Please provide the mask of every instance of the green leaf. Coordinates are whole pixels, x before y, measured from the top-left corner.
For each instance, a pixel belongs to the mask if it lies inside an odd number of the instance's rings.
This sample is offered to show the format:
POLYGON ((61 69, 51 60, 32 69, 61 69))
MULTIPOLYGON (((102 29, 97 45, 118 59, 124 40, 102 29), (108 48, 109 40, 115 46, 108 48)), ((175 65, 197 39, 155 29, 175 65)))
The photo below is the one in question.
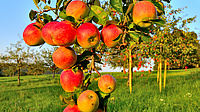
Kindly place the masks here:
POLYGON ((134 27, 135 25, 136 24, 132 22, 128 27, 130 29, 134 27))
POLYGON ((142 41, 147 42, 151 42, 151 38, 148 36, 142 35, 141 38, 142 41))
POLYGON ((83 79, 84 85, 91 82, 88 81, 90 81, 91 75, 92 74, 87 73, 89 74, 85 74, 85 78, 84 81, 83 79))
POLYGON ((43 14, 43 18, 45 23, 48 23, 49 21, 53 21, 53 20, 52 16, 47 14, 43 14))
POLYGON ((155 6, 158 11, 162 11, 162 13, 166 13, 165 12, 162 6, 160 6, 162 5, 157 2, 152 2, 155 6))
POLYGON ((110 20, 109 19, 108 15, 101 7, 94 5, 92 7, 91 5, 91 10, 89 16, 94 16, 98 19, 97 23, 103 25, 107 24, 106 23, 106 21, 110 20))
POLYGON ((139 40, 139 36, 141 36, 137 33, 133 31, 129 31, 129 34, 132 39, 136 42, 140 41, 139 40))
POLYGON ((52 21, 53 19, 51 15, 47 14, 43 14, 43 18, 47 20, 52 21))
POLYGON ((113 8, 118 12, 124 13, 123 12, 122 0, 110 0, 110 3, 113 8))
POLYGON ((75 23, 75 18, 71 16, 68 16, 64 19, 70 21, 74 23, 75 23))
POLYGON ((75 103, 75 101, 69 97, 70 98, 64 97, 61 95, 59 97, 63 104, 74 105, 75 103))
POLYGON ((162 27, 166 26, 164 25, 165 23, 165 21, 161 19, 152 19, 154 20, 149 20, 151 21, 155 24, 160 26, 162 27))
POLYGON ((133 8, 134 4, 135 3, 131 3, 130 5, 129 3, 128 9, 127 9, 125 14, 127 15, 133 8))
POLYGON ((66 11, 64 10, 59 12, 59 17, 63 19, 66 19, 67 18, 66 11))
POLYGON ((79 62, 83 61, 89 57, 91 57, 93 53, 89 51, 85 51, 81 54, 83 55, 78 55, 78 59, 77 62, 79 62))
POLYGON ((37 12, 33 10, 31 10, 29 14, 29 17, 32 22, 36 17, 37 12))

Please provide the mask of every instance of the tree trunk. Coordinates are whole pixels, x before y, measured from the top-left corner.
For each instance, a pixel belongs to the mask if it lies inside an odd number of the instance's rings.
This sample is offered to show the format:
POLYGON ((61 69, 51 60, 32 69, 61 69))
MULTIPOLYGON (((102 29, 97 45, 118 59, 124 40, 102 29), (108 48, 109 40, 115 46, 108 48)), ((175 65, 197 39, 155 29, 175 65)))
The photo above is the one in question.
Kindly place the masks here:
POLYGON ((123 72, 125 74, 126 74, 125 67, 125 63, 124 61, 123 72))
POLYGON ((158 63, 158 67, 157 74, 157 83, 159 83, 159 75, 160 71, 159 73, 160 69, 160 63, 158 63))
POLYGON ((22 85, 20 83, 20 67, 18 70, 18 86, 22 85))
POLYGON ((53 70, 53 79, 55 76, 55 70, 53 70))
POLYGON ((132 51, 129 47, 129 85, 130 93, 132 93, 132 69, 131 71, 132 67, 132 62, 131 51, 132 51))

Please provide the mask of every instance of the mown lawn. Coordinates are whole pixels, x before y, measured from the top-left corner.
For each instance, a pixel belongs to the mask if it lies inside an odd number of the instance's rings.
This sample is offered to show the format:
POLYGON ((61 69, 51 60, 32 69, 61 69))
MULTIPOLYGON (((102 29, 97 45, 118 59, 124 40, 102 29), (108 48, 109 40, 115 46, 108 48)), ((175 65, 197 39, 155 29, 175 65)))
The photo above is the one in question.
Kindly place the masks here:
MULTIPOLYGON (((114 76, 117 80, 117 88, 111 95, 109 99, 108 108, 108 112, 133 112, 137 111, 148 112, 166 112, 181 111, 196 112, 200 111, 200 69, 188 69, 188 71, 180 70, 174 70, 168 71, 167 83, 166 88, 163 88, 161 94, 158 89, 158 85, 156 81, 156 71, 153 71, 151 75, 148 74, 148 72, 142 72, 134 73, 133 84, 133 93, 129 94, 129 88, 127 85, 127 74, 119 73, 120 72, 114 73, 101 73, 104 74, 109 74, 114 76), (142 78, 141 74, 145 74, 142 78)), ((57 74, 54 80, 51 75, 41 75, 37 77, 35 76, 21 76, 21 85, 23 86, 17 87, 17 77, 0 77, 0 112, 19 112, 17 111, 30 112, 32 111, 37 112, 61 112, 66 107, 61 107, 62 103, 59 98, 59 95, 65 95, 65 93, 62 89, 59 83, 59 75, 57 74)), ((93 90, 98 90, 97 83, 95 80, 89 88, 93 90)), ((96 74, 93 75, 96 76, 96 74)))

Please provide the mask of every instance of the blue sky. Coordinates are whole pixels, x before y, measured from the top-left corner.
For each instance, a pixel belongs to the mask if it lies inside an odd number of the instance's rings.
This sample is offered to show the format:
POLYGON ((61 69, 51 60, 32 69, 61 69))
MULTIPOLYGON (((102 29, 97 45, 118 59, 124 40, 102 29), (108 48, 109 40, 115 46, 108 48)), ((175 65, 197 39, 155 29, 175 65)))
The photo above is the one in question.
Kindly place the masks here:
MULTIPOLYGON (((6 47, 9 47, 11 42, 12 43, 14 44, 22 38, 23 31, 26 26, 31 23, 30 19, 29 18, 29 13, 31 9, 37 10, 32 0, 1 0, 0 3, 1 4, 0 11, 1 16, 0 19, 0 54, 5 53, 6 47)), ((186 18, 192 17, 196 15, 197 16, 196 21, 195 23, 189 25, 189 29, 190 27, 191 31, 195 31, 196 33, 200 33, 200 9, 199 4, 200 6, 200 0, 172 0, 171 3, 171 4, 173 7, 175 9, 187 6, 187 9, 185 9, 183 15, 189 14, 188 15, 186 18)), ((49 45, 45 44, 44 47, 49 47, 49 45)), ((34 47, 37 48, 39 47, 34 47)))

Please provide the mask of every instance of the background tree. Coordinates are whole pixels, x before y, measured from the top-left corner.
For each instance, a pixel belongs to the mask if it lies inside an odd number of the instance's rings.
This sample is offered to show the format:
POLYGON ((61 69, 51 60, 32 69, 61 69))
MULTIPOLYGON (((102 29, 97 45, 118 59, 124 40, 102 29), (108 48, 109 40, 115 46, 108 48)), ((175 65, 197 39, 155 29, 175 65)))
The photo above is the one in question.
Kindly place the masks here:
POLYGON ((6 51, 4 52, 8 53, 4 55, 2 59, 4 60, 4 63, 6 63, 8 68, 11 67, 13 67, 9 69, 14 71, 13 72, 15 72, 15 70, 17 70, 18 78, 18 83, 19 87, 21 85, 20 82, 20 78, 21 70, 24 66, 25 67, 26 64, 24 63, 26 58, 30 57, 26 54, 29 52, 29 48, 26 48, 22 46, 22 44, 23 40, 21 40, 19 41, 15 44, 10 44, 10 47, 7 47, 6 51))

